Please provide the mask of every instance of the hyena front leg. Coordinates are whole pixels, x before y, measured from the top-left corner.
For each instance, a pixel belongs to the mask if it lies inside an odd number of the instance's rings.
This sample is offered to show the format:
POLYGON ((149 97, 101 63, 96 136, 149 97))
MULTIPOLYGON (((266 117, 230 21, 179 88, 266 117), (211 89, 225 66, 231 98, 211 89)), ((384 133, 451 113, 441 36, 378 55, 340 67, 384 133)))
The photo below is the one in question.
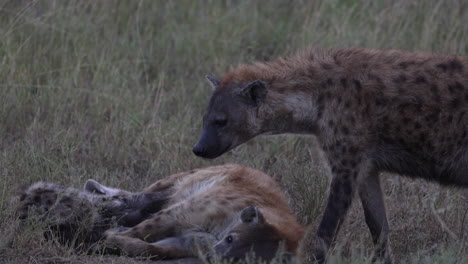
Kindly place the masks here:
POLYGON ((389 243, 388 235, 389 231, 389 227, 386 215, 384 199, 380 184, 379 171, 373 170, 365 180, 361 183, 359 193, 363 207, 366 221, 371 233, 375 247, 375 257, 383 261, 387 264, 392 263, 391 249, 389 243))
POLYGON ((195 197, 176 204, 157 213, 151 218, 124 232, 120 232, 110 231, 106 232, 106 243, 118 248, 132 256, 166 256, 165 254, 175 255, 180 254, 179 251, 175 252, 169 252, 160 245, 156 244, 152 245, 150 244, 169 237, 173 237, 176 233, 180 233, 186 230, 192 230, 195 228, 202 228, 208 224, 215 222, 223 222, 225 218, 229 216, 229 210, 226 206, 215 202, 218 198, 208 195, 200 197, 195 197))
POLYGON ((351 204, 359 178, 366 174, 368 170, 368 161, 363 159, 364 155, 359 154, 358 148, 351 144, 342 144, 346 148, 336 147, 331 148, 335 150, 338 148, 341 152, 335 151, 327 153, 332 172, 332 180, 326 207, 317 232, 311 258, 318 263, 323 263, 325 259, 328 250, 335 237, 344 218, 351 204))
POLYGON ((151 243, 142 240, 138 238, 134 238, 120 235, 118 233, 108 237, 106 242, 118 247, 122 251, 129 256, 135 257, 137 256, 150 257, 154 259, 178 259, 190 257, 195 257, 200 253, 204 253, 209 252, 216 240, 214 236, 205 232, 190 232, 181 236, 174 237, 170 237, 151 243))

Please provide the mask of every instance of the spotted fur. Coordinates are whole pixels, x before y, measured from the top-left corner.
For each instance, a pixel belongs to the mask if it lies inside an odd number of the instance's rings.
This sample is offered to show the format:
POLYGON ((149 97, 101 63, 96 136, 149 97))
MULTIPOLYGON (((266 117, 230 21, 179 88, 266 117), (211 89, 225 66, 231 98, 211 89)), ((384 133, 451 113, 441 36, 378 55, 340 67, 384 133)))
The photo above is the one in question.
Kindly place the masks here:
POLYGON ((203 132, 193 150, 196 155, 208 158, 215 158, 258 135, 265 134, 291 133, 316 135, 328 159, 333 176, 327 205, 317 233, 315 247, 312 251, 314 257, 321 263, 351 203, 354 193, 358 190, 364 209, 366 220, 376 246, 376 255, 387 262, 391 262, 391 254, 387 235, 389 231, 378 173, 385 171, 434 181, 444 185, 468 187, 468 59, 464 57, 415 53, 393 50, 354 49, 329 50, 311 49, 292 57, 240 66, 230 71, 220 80, 210 76, 209 81, 215 88, 204 117, 203 132))
POLYGON ((105 238, 105 251, 116 253, 112 248, 131 256, 145 256, 157 259, 177 259, 197 256, 201 253, 211 252, 216 244, 234 232, 240 235, 241 213, 246 208, 255 207, 258 216, 265 220, 260 224, 252 225, 242 233, 253 231, 248 240, 236 241, 236 245, 246 245, 241 250, 217 252, 225 258, 243 258, 252 248, 257 255, 265 259, 273 258, 279 246, 283 242, 287 251, 295 254, 305 228, 297 220, 289 208, 286 199, 278 185, 271 177, 259 171, 237 165, 225 165, 194 170, 173 175, 158 181, 138 193, 133 193, 104 186, 92 180, 86 183, 83 191, 72 188, 65 188, 57 184, 41 182, 32 185, 26 189, 17 197, 19 219, 26 220, 38 217, 41 222, 45 221, 58 234, 66 238, 64 242, 74 240, 89 247, 99 240, 105 238), (256 247, 260 242, 268 241, 268 246, 256 247), (77 236, 79 229, 81 233, 77 236))
MULTIPOLYGON (((268 236, 262 237, 264 241, 268 241, 271 246, 260 248, 255 247, 255 240, 244 241, 247 246, 241 251, 232 256, 227 253, 223 257, 241 258, 253 248, 255 254, 265 259, 270 259, 274 257, 280 243, 284 243, 286 251, 295 253, 298 247, 304 231, 304 227, 298 223, 294 215, 288 207, 286 198, 276 182, 269 176, 259 171, 237 165, 224 165, 195 170, 174 175, 159 181, 142 191, 155 193, 170 190, 171 194, 167 203, 162 210, 156 213, 150 218, 130 229, 123 232, 111 231, 107 232, 107 242, 132 256, 150 256, 154 258, 179 258, 197 255, 199 251, 207 253, 219 241, 223 241, 241 222, 240 215, 244 208, 251 206, 257 207, 265 220, 265 224, 257 226, 257 230, 268 226, 268 236)), ((260 233, 253 232, 253 237, 264 236, 266 232, 260 233)))

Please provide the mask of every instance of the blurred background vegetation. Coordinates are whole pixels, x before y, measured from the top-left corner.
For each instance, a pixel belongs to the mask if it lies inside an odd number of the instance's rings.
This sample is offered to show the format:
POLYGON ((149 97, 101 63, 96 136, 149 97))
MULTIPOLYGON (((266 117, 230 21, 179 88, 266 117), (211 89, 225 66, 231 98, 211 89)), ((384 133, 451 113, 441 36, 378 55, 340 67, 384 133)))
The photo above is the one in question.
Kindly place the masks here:
MULTIPOLYGON (((322 212, 329 172, 313 137, 281 136, 258 138, 213 161, 202 160, 190 152, 201 130, 202 115, 212 89, 205 83, 204 76, 210 73, 220 76, 231 67, 239 64, 285 56, 307 47, 340 48, 360 46, 369 48, 414 50, 468 56, 468 2, 463 0, 425 0, 415 1, 397 0, 255 1, 181 0, 177 1, 95 0, 66 1, 0 0, 0 219, 2 236, 0 240, 0 261, 21 263, 30 262, 93 262, 99 259, 74 254, 68 249, 44 242, 33 234, 12 235, 14 219, 10 215, 9 198, 19 186, 41 180, 58 182, 68 186, 80 187, 89 177, 109 185, 136 191, 164 176, 197 167, 228 163, 238 163, 262 169, 280 181, 290 195, 291 205, 304 223, 315 225, 322 212)), ((429 263, 462 263, 468 260, 467 194, 461 190, 448 189, 422 182, 385 174, 384 181, 395 255, 400 262, 429 263)), ((341 233, 332 262, 369 263, 372 245, 359 203, 355 202, 341 233)))

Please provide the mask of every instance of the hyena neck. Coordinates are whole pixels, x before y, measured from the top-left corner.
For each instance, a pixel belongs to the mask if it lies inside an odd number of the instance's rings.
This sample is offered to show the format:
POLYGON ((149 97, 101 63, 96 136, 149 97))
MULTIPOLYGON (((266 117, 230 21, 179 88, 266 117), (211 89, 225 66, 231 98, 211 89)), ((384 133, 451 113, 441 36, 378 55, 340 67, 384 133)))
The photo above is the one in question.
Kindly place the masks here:
POLYGON ((268 84, 267 87, 268 91, 266 107, 264 107, 265 121, 263 125, 264 133, 271 134, 291 133, 300 134, 316 134, 319 105, 317 101, 320 96, 324 92, 323 89, 327 88, 327 80, 332 79, 338 67, 336 58, 336 54, 332 51, 325 51, 318 49, 310 49, 295 56, 287 58, 282 58, 269 62, 261 62, 248 65, 243 65, 230 72, 223 78, 221 86, 225 86, 229 83, 248 83, 255 80, 261 80, 268 84))
POLYGON ((271 123, 271 129, 272 133, 316 134, 317 128, 317 121, 319 113, 319 99, 324 92, 326 87, 325 83, 334 75, 332 70, 323 69, 321 65, 326 58, 322 56, 321 61, 302 61, 298 64, 296 57, 287 62, 293 65, 287 69, 295 69, 293 73, 289 74, 279 74, 274 78, 267 80, 268 85, 268 96, 267 100, 271 113, 275 113, 271 123))
POLYGON ((279 93, 273 90, 268 95, 268 102, 265 108, 266 115, 270 117, 266 119, 267 121, 264 125, 267 134, 281 134, 285 133, 304 134, 314 134, 316 130, 315 126, 316 114, 316 110, 311 95, 303 92, 297 92, 279 93))

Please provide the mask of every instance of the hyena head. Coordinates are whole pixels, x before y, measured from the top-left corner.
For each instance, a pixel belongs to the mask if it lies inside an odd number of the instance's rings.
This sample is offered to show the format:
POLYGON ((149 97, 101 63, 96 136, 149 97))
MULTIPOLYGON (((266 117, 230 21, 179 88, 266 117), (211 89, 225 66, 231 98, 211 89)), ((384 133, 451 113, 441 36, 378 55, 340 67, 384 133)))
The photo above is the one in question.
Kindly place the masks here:
POLYGON ((264 117, 260 120, 262 102, 264 102, 267 94, 266 83, 260 80, 257 80, 242 84, 231 83, 224 87, 220 87, 220 81, 213 76, 207 76, 207 79, 214 88, 214 92, 210 100, 203 119, 203 130, 201 135, 193 150, 194 154, 201 157, 208 158, 215 158, 256 136, 264 132, 261 125, 266 121, 264 117))
POLYGON ((224 259, 229 259, 236 261, 246 259, 247 255, 252 253, 256 258, 268 261, 274 258, 282 240, 281 236, 277 230, 271 225, 267 223, 259 210, 256 207, 250 206, 242 210, 240 218, 241 221, 229 231, 225 237, 216 244, 214 250, 216 255, 224 259))
POLYGON ((84 199, 80 194, 80 190, 73 188, 66 188, 58 184, 45 182, 37 182, 19 192, 17 196, 12 199, 16 206, 16 215, 22 222, 43 223, 47 228, 44 234, 48 239, 54 234, 62 243, 67 243, 73 240, 77 236, 78 230, 82 231, 80 235, 88 236, 96 218, 92 203, 88 199, 84 199))
POLYGON ((55 183, 41 182, 35 183, 21 191, 13 200, 16 204, 16 215, 20 220, 44 223, 52 233, 45 232, 47 239, 51 234, 58 237, 64 244, 75 239, 87 242, 95 242, 102 238, 105 230, 113 226, 134 226, 147 218, 162 207, 164 203, 158 194, 148 193, 133 193, 104 186, 93 180, 87 180, 83 191, 75 188, 67 188, 55 183))

